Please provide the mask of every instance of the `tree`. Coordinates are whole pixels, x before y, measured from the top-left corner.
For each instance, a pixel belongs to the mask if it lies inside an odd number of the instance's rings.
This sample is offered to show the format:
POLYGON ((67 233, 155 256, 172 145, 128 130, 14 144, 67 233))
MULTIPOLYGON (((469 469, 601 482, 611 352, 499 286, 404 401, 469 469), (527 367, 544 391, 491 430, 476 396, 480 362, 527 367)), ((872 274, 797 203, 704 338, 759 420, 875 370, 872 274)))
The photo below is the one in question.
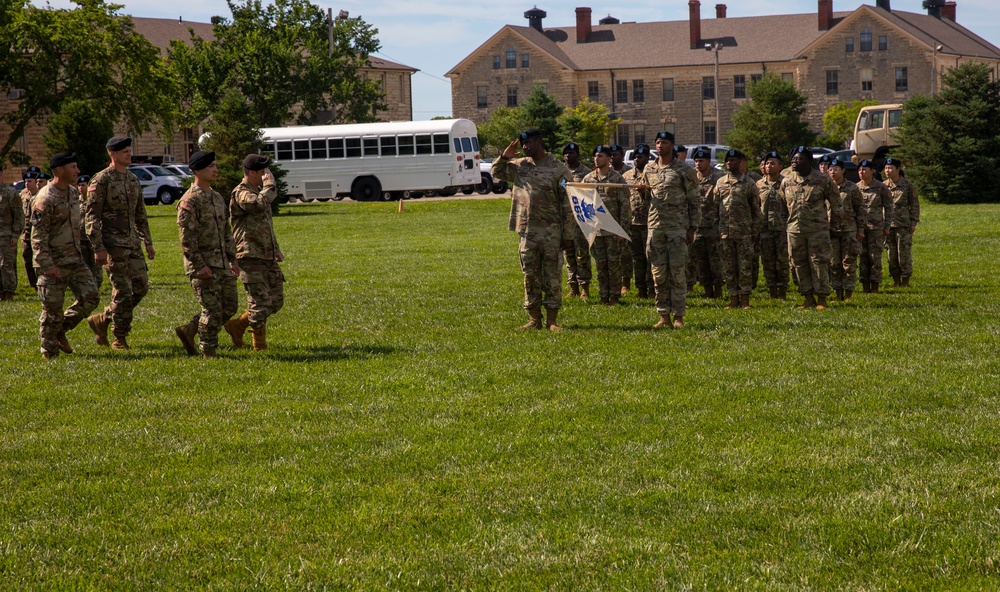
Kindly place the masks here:
POLYGON ((855 101, 843 101, 829 108, 824 114, 823 121, 825 140, 825 144, 832 148, 845 149, 853 138, 855 124, 862 108, 878 104, 875 100, 857 100, 855 101))
POLYGON ((63 103, 58 113, 53 114, 48 120, 46 133, 43 138, 46 148, 46 156, 50 157, 56 153, 64 151, 72 151, 76 153, 81 174, 93 175, 108 165, 108 156, 106 148, 107 139, 114 135, 113 123, 104 116, 93 102, 72 99, 63 103))
POLYGON ((733 116, 734 127, 725 139, 727 144, 749 155, 755 155, 771 150, 776 150, 781 154, 787 154, 794 146, 811 144, 816 136, 802 119, 805 112, 807 99, 797 91, 791 81, 784 81, 772 72, 765 72, 761 79, 750 84, 748 95, 751 100, 740 107, 733 116))
POLYGON ((942 91, 935 97, 915 95, 904 104, 902 120, 897 132, 901 147, 894 150, 894 155, 902 158, 907 177, 916 185, 920 196, 930 201, 944 203, 1000 203, 1000 189, 991 177, 1000 164, 1000 137, 996 134, 1000 126, 1000 82, 992 80, 990 68, 983 64, 967 62, 942 74, 942 91))
POLYGON ((541 133, 544 145, 549 150, 554 150, 558 141, 559 129, 558 118, 562 113, 562 109, 551 95, 547 94, 542 85, 535 85, 523 106, 526 127, 537 128, 541 133))
POLYGON ((477 131, 480 143, 481 151, 484 157, 498 157, 509 144, 518 137, 519 133, 528 127, 527 119, 521 107, 513 108, 502 106, 492 112, 485 122, 477 125, 477 131))
POLYGON ((130 17, 117 14, 123 6, 107 4, 102 0, 75 0, 77 7, 71 10, 34 7, 23 0, 7 0, 0 9, 0 23, 3 27, 8 50, 0 54, 0 93, 23 92, 15 108, 0 119, 10 129, 0 147, 0 161, 26 162, 27 156, 13 150, 29 124, 59 111, 63 103, 71 99, 90 102, 100 117, 137 133, 147 132, 156 124, 165 136, 171 134, 176 110, 176 86, 156 48, 144 37, 135 31, 130 17))
POLYGON ((582 147, 581 155, 586 156, 596 146, 607 142, 614 134, 621 119, 612 119, 608 108, 603 104, 595 102, 586 97, 573 108, 567 107, 558 120, 560 129, 559 144, 563 145, 573 141, 582 147))

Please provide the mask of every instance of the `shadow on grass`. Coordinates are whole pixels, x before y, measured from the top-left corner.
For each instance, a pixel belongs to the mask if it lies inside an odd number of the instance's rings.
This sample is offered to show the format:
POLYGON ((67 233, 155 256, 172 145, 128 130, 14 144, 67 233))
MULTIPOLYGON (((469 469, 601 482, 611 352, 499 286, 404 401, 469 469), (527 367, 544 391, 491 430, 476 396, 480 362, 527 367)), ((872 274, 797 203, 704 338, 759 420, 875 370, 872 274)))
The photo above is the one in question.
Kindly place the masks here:
MULTIPOLYGON (((380 356, 402 352, 399 348, 377 345, 348 345, 342 346, 332 345, 296 347, 275 346, 265 352, 254 352, 248 348, 238 349, 220 342, 218 350, 220 360, 245 361, 249 358, 258 357, 268 360, 285 362, 355 360, 365 360, 380 356)), ((200 360, 202 356, 188 356, 179 343, 176 347, 169 345, 144 345, 125 352, 113 351, 109 349, 87 354, 71 354, 98 360, 137 361, 156 359, 185 359, 200 360)))
POLYGON ((389 346, 371 345, 322 345, 273 349, 262 355, 276 361, 289 362, 313 361, 366 360, 379 356, 383 356, 401 352, 399 348, 389 346))

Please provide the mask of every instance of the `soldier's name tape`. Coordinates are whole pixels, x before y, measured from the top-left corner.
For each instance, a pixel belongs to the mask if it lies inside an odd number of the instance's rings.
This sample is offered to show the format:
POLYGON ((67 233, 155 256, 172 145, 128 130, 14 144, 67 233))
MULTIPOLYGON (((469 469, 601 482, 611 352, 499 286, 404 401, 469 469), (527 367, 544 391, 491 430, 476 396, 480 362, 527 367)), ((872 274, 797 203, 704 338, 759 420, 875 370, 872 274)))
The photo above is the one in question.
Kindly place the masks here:
POLYGON ((565 183, 567 187, 585 187, 604 188, 608 188, 631 187, 632 185, 625 183, 626 184, 608 183, 580 183, 573 182, 569 183, 565 183))

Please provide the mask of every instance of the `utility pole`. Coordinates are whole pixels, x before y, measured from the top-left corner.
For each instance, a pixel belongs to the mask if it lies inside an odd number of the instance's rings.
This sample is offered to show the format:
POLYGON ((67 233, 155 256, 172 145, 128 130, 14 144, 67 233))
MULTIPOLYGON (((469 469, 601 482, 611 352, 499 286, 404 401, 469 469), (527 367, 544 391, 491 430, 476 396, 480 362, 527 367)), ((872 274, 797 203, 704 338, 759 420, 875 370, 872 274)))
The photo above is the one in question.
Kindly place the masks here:
POLYGON ((334 50, 334 27, 332 13, 332 8, 328 8, 327 20, 328 28, 329 55, 333 56, 334 50))
POLYGON ((714 95, 715 107, 716 129, 716 138, 714 143, 718 144, 721 132, 721 124, 719 99, 720 95, 719 90, 719 52, 724 46, 721 42, 717 41, 710 44, 705 44, 705 49, 714 53, 715 70, 714 77, 714 95))
POLYGON ((933 67, 931 79, 932 87, 931 91, 932 96, 936 96, 938 91, 938 87, 937 80, 938 76, 937 53, 942 49, 942 45, 934 45, 933 50, 933 67))

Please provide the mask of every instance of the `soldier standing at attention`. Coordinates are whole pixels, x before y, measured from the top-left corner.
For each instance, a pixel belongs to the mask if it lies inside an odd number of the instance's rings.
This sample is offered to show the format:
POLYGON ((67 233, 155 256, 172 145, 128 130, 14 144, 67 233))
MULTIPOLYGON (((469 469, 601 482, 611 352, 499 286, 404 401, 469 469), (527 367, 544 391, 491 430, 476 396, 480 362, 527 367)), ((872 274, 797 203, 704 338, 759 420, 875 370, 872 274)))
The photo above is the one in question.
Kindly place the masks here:
POLYGON ((920 207, 915 187, 900 174, 902 164, 899 159, 890 157, 885 160, 884 172, 886 179, 884 184, 889 193, 892 213, 889 223, 890 232, 887 240, 889 252, 889 270, 894 282, 894 287, 908 287, 913 270, 912 261, 912 237, 919 222, 920 207))
MULTIPOLYGON (((620 256, 621 284, 620 295, 624 296, 630 291, 633 274, 633 262, 631 248, 622 248, 620 256)), ((625 150, 623 147, 613 143, 610 147, 612 150, 612 157, 611 166, 614 171, 620 174, 623 178, 626 173, 634 168, 624 162, 625 150)))
POLYGON ((217 358, 218 333, 223 326, 238 310, 236 276, 241 272, 236 262, 236 246, 229 224, 229 210, 223 197, 210 186, 218 175, 214 152, 197 151, 191 156, 188 167, 195 175, 195 181, 178 203, 177 219, 185 269, 202 309, 188 324, 176 327, 175 331, 190 356, 198 355, 193 338, 198 335, 202 355, 207 358, 217 358))
POLYGON ((725 163, 729 172, 717 181, 715 198, 718 204, 720 248, 727 290, 730 296, 730 303, 727 309, 750 309, 750 296, 753 289, 751 271, 755 250, 754 245, 759 242, 761 207, 757 185, 745 172, 745 155, 739 150, 732 149, 727 152, 725 163))
MULTIPOLYGON (((590 251, 590 247, 586 238, 579 226, 574 223, 574 232, 573 247, 564 250, 568 279, 571 291, 570 296, 579 297, 583 300, 589 299, 589 284, 592 278, 592 269, 590 251)), ((564 147, 563 154, 564 162, 569 170, 573 182, 582 182, 584 177, 592 171, 580 161, 579 146, 571 142, 564 147)))
MULTIPOLYGON (((591 244, 591 253, 596 263, 598 276, 600 303, 607 305, 618 305, 622 292, 621 252, 626 239, 602 229, 591 244)), ((627 189, 623 186, 618 188, 599 187, 597 190, 609 214, 622 226, 626 226, 631 218, 630 205, 627 189)), ((583 182, 590 184, 625 184, 624 178, 617 172, 612 169, 610 164, 611 150, 608 146, 600 145, 595 148, 594 157, 596 168, 584 178, 583 182)))
POLYGON ((18 237, 24 232, 25 220, 20 197, 13 187, 7 184, 4 179, 2 166, 0 166, 0 301, 8 301, 13 299, 17 286, 17 245, 18 237))
POLYGON ((95 343, 108 346, 107 332, 110 324, 114 324, 112 350, 129 350, 126 339, 131 330, 134 310, 148 292, 149 285, 147 267, 141 249, 142 243, 150 260, 154 259, 155 255, 140 184, 136 176, 127 170, 132 158, 132 139, 127 137, 113 137, 105 144, 111 164, 93 177, 89 186, 86 207, 87 232, 94 251, 96 264, 105 268, 112 286, 111 302, 103 311, 88 318, 88 324, 95 335, 95 343))
POLYGON ((842 215, 838 218, 831 217, 831 232, 832 254, 830 264, 831 283, 839 301, 846 301, 851 299, 856 286, 857 276, 857 258, 860 253, 860 241, 864 235, 865 215, 861 193, 857 186, 844 177, 844 163, 835 157, 829 163, 828 174, 838 188, 842 204, 842 215))
POLYGON ((647 165, 640 178, 640 188, 650 189, 651 199, 648 223, 649 231, 647 246, 647 256, 651 263, 655 286, 656 308, 660 317, 654 328, 671 326, 670 314, 674 315, 673 328, 684 328, 683 319, 685 314, 687 289, 685 274, 688 246, 694 239, 695 230, 700 224, 700 211, 698 181, 694 168, 673 157, 674 136, 671 132, 661 131, 656 136, 657 159, 647 165))
POLYGON ((858 171, 861 178, 858 187, 861 193, 866 221, 863 227, 864 235, 861 240, 860 275, 864 293, 879 293, 879 288, 882 278, 882 256, 885 246, 885 241, 890 231, 889 226, 892 216, 892 207, 888 190, 883 183, 875 179, 875 171, 873 161, 867 159, 860 161, 858 171))
POLYGON ((25 187, 20 194, 23 215, 25 222, 22 237, 22 257, 28 282, 32 289, 37 290, 37 277, 34 269, 31 239, 32 227, 30 223, 33 202, 34 198, 42 187, 40 179, 45 174, 36 166, 29 166, 22 176, 25 183, 25 187))
POLYGON ((821 310, 827 307, 826 299, 830 292, 829 265, 831 255, 830 218, 840 217, 842 208, 839 193, 829 176, 812 169, 813 154, 805 147, 801 145, 794 150, 790 165, 791 170, 782 181, 778 191, 785 202, 789 213, 787 228, 789 254, 798 281, 799 289, 805 299, 802 309, 813 308, 821 310))
POLYGON ((683 145, 678 145, 674 147, 675 153, 675 158, 681 161, 686 161, 688 156, 688 148, 683 145))
POLYGON ((247 294, 247 311, 240 316, 225 323, 225 328, 230 335, 236 347, 243 347, 243 334, 249 326, 254 351, 266 350, 266 320, 281 309, 284 301, 283 284, 285 280, 279 265, 285 259, 274 234, 271 205, 277 197, 275 180, 269 169, 270 159, 266 156, 250 154, 242 162, 244 179, 232 192, 229 205, 240 277, 247 294))
POLYGON ((40 320, 41 353, 45 359, 54 359, 60 352, 73 353, 66 334, 83 320, 98 304, 99 296, 92 272, 83 262, 81 246, 82 225, 81 206, 74 183, 79 173, 76 154, 61 152, 52 157, 49 164, 56 181, 39 191, 34 198, 31 215, 33 260, 38 278, 38 293, 43 308, 40 320), (67 286, 77 299, 64 313, 62 309, 67 286))
POLYGON ((562 302, 559 250, 571 247, 576 224, 563 183, 571 180, 570 171, 560 162, 545 151, 540 132, 534 128, 521 133, 492 164, 491 172, 494 177, 506 181, 510 184, 516 211, 516 230, 519 236, 519 253, 524 280, 525 308, 529 315, 529 322, 520 329, 542 329, 541 307, 545 306, 547 314, 544 326, 553 331, 562 330, 557 324, 557 315, 562 302), (516 159, 518 143, 526 157, 516 159))
POLYGON ((706 148, 696 148, 693 154, 698 183, 700 206, 700 226, 695 230, 694 240, 689 248, 687 271, 689 275, 687 279, 688 293, 692 292, 696 280, 703 285, 706 298, 721 298, 724 279, 723 266, 719 249, 719 212, 716 197, 716 184, 723 174, 711 167, 711 154, 706 148))
MULTIPOLYGON (((96 264, 94 251, 89 239, 86 235, 86 222, 84 219, 84 232, 81 238, 81 245, 84 262, 93 273, 99 291, 103 283, 103 269, 96 264)), ((77 179, 76 186, 79 193, 83 211, 85 216, 89 189, 89 184, 91 177, 87 175, 80 175, 77 179)))
MULTIPOLYGON (((650 200, 649 191, 635 187, 629 188, 631 220, 627 229, 631 239, 630 248, 632 255, 636 286, 639 298, 649 298, 653 296, 654 286, 651 268, 645 252, 648 235, 648 216, 650 200)), ((624 181, 630 185, 638 185, 640 176, 650 159, 650 147, 646 144, 638 144, 635 149, 634 156, 635 167, 623 174, 624 181)))
POLYGON ((770 298, 786 299, 789 278, 788 245, 786 236, 788 215, 787 205, 781 197, 778 190, 783 179, 781 172, 783 165, 780 155, 773 150, 765 155, 763 164, 764 176, 757 184, 762 208, 760 245, 764 274, 770 298))

